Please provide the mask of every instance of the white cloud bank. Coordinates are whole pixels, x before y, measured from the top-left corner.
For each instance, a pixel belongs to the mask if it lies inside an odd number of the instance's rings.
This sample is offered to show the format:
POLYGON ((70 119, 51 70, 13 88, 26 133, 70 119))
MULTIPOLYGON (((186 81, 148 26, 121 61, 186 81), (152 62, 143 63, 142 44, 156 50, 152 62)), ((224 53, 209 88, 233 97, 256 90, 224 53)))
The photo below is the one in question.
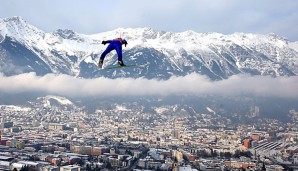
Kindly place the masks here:
POLYGON ((259 76, 237 75, 233 76, 228 79, 219 81, 211 81, 206 77, 195 73, 180 77, 172 77, 167 80, 163 80, 139 78, 123 78, 111 79, 103 77, 92 79, 77 78, 66 75, 62 75, 48 74, 44 76, 36 76, 35 73, 27 73, 8 77, 0 74, 0 92, 8 93, 12 94, 28 92, 39 92, 71 97, 96 97, 119 96, 157 96, 180 95, 221 95, 225 96, 240 95, 253 95, 263 97, 273 97, 294 98, 298 98, 298 76, 290 77, 281 77, 273 78, 269 76, 259 76))

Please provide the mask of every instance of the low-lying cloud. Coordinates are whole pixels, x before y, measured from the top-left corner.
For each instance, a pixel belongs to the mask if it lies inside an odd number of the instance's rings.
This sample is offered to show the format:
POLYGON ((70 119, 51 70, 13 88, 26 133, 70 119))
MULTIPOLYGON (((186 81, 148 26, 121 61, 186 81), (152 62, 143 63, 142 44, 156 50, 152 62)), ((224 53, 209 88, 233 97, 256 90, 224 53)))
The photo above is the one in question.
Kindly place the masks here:
POLYGON ((298 98, 298 76, 288 77, 279 77, 275 78, 267 76, 234 75, 227 79, 218 81, 213 81, 204 76, 195 73, 179 77, 172 77, 168 80, 164 80, 140 78, 122 78, 112 79, 103 77, 91 79, 77 78, 67 75, 62 75, 48 74, 44 76, 38 76, 34 73, 26 73, 13 76, 9 76, 0 75, 0 92, 12 94, 33 92, 38 92, 70 97, 98 97, 121 96, 159 96, 182 95, 192 95, 196 96, 205 95, 221 95, 225 96, 244 95, 251 95, 263 97, 273 97, 294 98, 298 98))

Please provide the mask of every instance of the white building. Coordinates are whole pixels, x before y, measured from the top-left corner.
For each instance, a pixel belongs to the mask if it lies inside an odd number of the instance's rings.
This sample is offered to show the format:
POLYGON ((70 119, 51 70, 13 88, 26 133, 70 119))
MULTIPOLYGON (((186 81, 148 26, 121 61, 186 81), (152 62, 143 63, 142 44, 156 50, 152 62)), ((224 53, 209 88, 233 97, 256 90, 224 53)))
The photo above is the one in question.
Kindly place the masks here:
POLYGON ((81 166, 80 168, 80 166, 70 165, 66 165, 68 166, 64 166, 60 168, 60 171, 80 171, 81 166))

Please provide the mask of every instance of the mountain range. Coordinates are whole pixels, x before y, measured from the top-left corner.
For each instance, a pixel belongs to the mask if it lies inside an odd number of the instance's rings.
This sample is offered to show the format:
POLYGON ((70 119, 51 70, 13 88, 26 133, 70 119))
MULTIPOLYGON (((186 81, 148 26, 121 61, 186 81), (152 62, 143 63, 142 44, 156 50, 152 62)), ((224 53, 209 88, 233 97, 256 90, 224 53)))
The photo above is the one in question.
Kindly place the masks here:
MULTIPOLYGON (((266 35, 246 33, 236 33, 228 35, 217 33, 198 33, 190 30, 182 32, 171 32, 161 31, 150 28, 120 28, 115 30, 89 35, 77 33, 73 30, 59 29, 50 33, 39 29, 28 23, 21 17, 0 18, 0 73, 7 77, 25 73, 33 72, 40 76, 52 73, 69 75, 78 78, 96 78, 100 77, 113 78, 121 77, 155 79, 166 80, 173 76, 185 76, 192 73, 198 73, 206 76, 212 80, 223 80, 237 74, 262 75, 270 75, 274 77, 284 76, 289 77, 298 75, 298 42, 293 42, 272 33, 266 35), (136 66, 125 68, 117 68, 106 70, 98 68, 97 63, 101 54, 107 46, 100 43, 104 40, 113 39, 118 37, 125 38, 128 42, 127 47, 123 47, 124 64, 135 64, 136 66)), ((139 112, 157 113, 165 110, 172 114, 180 114, 184 112, 191 114, 198 113, 215 113, 228 117, 245 115, 251 119, 252 109, 259 109, 260 116, 265 116, 270 118, 287 119, 290 110, 297 110, 297 99, 291 99, 264 97, 248 97, 240 95, 236 97, 214 96, 170 96, 147 97, 137 96, 106 97, 100 96, 91 98, 75 99, 70 100, 64 97, 58 97, 38 91, 30 91, 7 93, 6 91, 0 92, 0 104, 18 106, 8 106, 6 110, 19 110, 24 105, 26 110, 31 107, 38 106, 42 108, 67 108, 81 108, 91 113, 99 109, 109 108, 115 110, 121 105, 139 112)), ((115 50, 106 57, 103 68, 117 65, 117 55, 115 50)))
MULTIPOLYGON (((292 76, 298 75, 298 42, 293 42, 272 33, 266 35, 246 33, 236 33, 228 35, 217 33, 198 33, 190 30, 182 32, 170 32, 155 30, 151 28, 120 28, 115 30, 89 35, 77 33, 72 30, 65 30, 59 29, 50 33, 41 30, 31 25, 20 17, 0 18, 0 72, 7 76, 30 72, 34 72, 38 75, 44 75, 50 73, 70 75, 76 77, 89 78, 106 77, 110 78, 127 77, 137 78, 140 77, 149 78, 167 79, 173 76, 182 76, 192 73, 199 73, 207 76, 212 80, 218 80, 225 79, 233 75, 241 73, 247 73, 253 75, 292 76), (138 66, 126 68, 107 70, 102 70, 97 67, 97 62, 100 55, 106 47, 101 44, 102 40, 114 39, 120 36, 128 41, 128 46, 123 48, 124 63, 129 64, 135 64, 138 66)), ((117 57, 117 53, 113 52, 105 58, 104 67, 116 65, 117 57)))

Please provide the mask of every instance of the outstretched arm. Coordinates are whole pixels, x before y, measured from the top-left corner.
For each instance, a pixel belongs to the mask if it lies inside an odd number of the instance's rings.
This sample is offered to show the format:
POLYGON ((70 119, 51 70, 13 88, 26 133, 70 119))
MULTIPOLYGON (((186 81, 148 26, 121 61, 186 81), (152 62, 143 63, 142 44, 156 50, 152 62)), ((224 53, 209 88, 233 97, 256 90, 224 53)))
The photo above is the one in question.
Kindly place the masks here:
POLYGON ((104 44, 108 43, 111 43, 112 41, 113 40, 108 40, 106 41, 102 41, 102 44, 106 45, 104 44))

